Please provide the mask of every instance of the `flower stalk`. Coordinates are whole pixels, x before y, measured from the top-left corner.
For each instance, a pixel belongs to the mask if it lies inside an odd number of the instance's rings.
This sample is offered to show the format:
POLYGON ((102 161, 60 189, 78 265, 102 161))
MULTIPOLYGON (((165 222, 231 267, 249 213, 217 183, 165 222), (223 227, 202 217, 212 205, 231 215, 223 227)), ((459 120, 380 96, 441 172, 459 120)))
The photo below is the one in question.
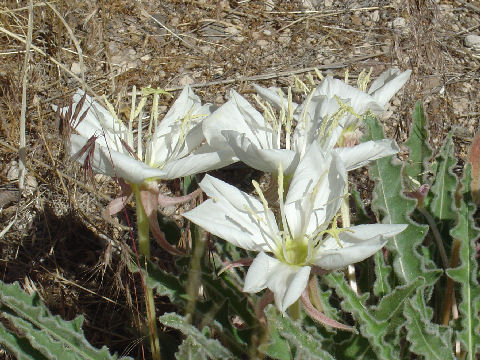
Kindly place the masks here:
MULTIPOLYGON (((132 189, 136 199, 137 235, 140 255, 144 256, 146 261, 150 260, 149 222, 144 208, 141 199, 139 186, 135 184, 132 184, 132 189)), ((147 319, 149 330, 149 339, 152 356, 156 359, 161 359, 158 332, 156 324, 156 313, 153 294, 153 290, 145 284, 145 299, 146 303, 147 319)))

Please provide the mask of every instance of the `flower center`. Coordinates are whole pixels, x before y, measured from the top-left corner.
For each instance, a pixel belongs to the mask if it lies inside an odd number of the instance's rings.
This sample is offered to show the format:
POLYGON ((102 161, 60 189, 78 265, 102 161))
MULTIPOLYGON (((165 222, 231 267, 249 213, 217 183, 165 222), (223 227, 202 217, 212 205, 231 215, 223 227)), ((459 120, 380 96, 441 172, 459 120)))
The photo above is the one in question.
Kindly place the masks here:
POLYGON ((287 263, 291 265, 303 265, 306 263, 308 255, 308 239, 304 238, 296 239, 292 239, 289 237, 285 238, 284 251, 281 256, 280 260, 287 263))

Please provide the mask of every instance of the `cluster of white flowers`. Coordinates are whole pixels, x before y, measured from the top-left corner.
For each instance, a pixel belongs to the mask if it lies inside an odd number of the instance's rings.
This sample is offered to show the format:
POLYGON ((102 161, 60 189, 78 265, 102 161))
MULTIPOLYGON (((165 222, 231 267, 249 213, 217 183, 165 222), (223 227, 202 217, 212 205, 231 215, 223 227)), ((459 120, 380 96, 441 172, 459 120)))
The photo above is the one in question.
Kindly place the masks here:
POLYGON ((244 285, 244 292, 257 293, 267 288, 273 293, 276 306, 283 312, 302 297, 312 273, 340 269, 369 257, 384 246, 388 239, 404 230, 406 225, 372 224, 338 228, 337 218, 341 203, 346 196, 347 172, 362 166, 373 160, 397 153, 398 147, 394 140, 370 141, 355 145, 361 119, 367 112, 381 113, 391 98, 408 80, 411 72, 392 69, 382 74, 367 91, 365 84, 353 87, 340 80, 328 77, 309 93, 302 104, 293 103, 290 88, 287 94, 276 88, 255 87, 263 114, 233 90, 228 101, 216 109, 210 104, 203 104, 188 86, 184 89, 162 121, 149 123, 144 155, 142 151, 142 123, 138 124, 138 140, 135 145, 132 120, 140 111, 133 104, 131 120, 128 126, 80 90, 74 95, 73 106, 58 109, 63 118, 81 114, 81 120, 74 126, 77 133, 70 135, 70 153, 83 163, 87 161, 93 170, 139 186, 161 179, 172 179, 223 167, 236 161, 241 161, 255 169, 270 173, 278 188, 274 200, 264 195, 258 183, 253 182, 257 196, 251 195, 207 174, 199 186, 210 198, 182 216, 215 235, 243 249, 259 252, 249 268, 244 285), (89 152, 87 148, 94 138, 95 144, 89 152))

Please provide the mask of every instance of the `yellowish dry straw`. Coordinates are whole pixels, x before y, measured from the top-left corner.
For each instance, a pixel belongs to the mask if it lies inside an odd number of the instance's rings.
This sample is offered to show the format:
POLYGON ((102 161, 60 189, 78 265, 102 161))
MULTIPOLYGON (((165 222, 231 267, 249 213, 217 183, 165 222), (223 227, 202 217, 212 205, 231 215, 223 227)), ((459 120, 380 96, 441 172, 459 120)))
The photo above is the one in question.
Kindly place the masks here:
POLYGON ((26 97, 27 81, 29 65, 30 55, 30 49, 32 44, 33 22, 33 0, 30 0, 29 5, 29 13, 28 28, 26 44, 26 49, 24 61, 23 77, 22 82, 22 102, 20 120, 20 134, 19 157, 19 183, 18 185, 21 192, 24 188, 25 168, 26 146, 26 128, 25 124, 26 120, 26 97))

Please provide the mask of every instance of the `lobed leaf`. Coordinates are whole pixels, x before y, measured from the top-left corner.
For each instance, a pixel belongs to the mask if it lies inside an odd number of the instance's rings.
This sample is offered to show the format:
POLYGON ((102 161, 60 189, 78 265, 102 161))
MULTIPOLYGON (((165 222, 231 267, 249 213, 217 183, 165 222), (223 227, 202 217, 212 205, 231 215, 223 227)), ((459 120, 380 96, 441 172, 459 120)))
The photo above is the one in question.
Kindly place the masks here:
POLYGON ((406 324, 407 334, 407 339, 411 344, 410 350, 414 352, 418 355, 422 355, 427 360, 440 360, 455 359, 452 349, 451 342, 451 329, 447 329, 436 324, 431 323, 431 310, 425 306, 423 296, 420 290, 414 298, 405 302, 404 313, 407 320, 406 324))
POLYGON ((373 256, 375 267, 374 266, 375 274, 376 278, 373 287, 373 291, 374 295, 378 297, 383 296, 391 291, 391 286, 389 282, 389 277, 392 271, 392 267, 385 263, 384 257, 382 251, 378 251, 373 256))
MULTIPOLYGON (((394 255, 394 267, 395 273, 402 283, 408 283, 414 281, 419 277, 424 277, 427 285, 433 285, 441 274, 441 270, 435 269, 434 263, 424 258, 418 253, 417 248, 425 237, 428 227, 413 222, 410 217, 416 206, 416 200, 407 198, 403 193, 401 163, 392 161, 392 157, 386 157, 375 161, 369 168, 370 177, 374 179, 376 184, 373 193, 372 208, 378 219, 382 219, 382 223, 399 224, 408 224, 408 228, 401 233, 391 238, 386 247, 394 255)), ((374 116, 368 116, 364 119, 368 132, 363 140, 379 140, 384 138, 383 129, 374 116)))
POLYGON ((409 156, 404 168, 406 175, 415 180, 419 184, 426 183, 427 173, 429 169, 429 161, 432 156, 432 150, 429 143, 428 119, 424 111, 421 101, 417 101, 413 114, 413 120, 408 140, 404 143, 409 149, 409 156))
MULTIPOLYGON (((279 335, 286 340, 288 347, 295 349, 295 359, 305 359, 320 360, 327 359, 329 360, 334 359, 329 353, 322 348, 318 338, 303 329, 299 322, 294 322, 289 317, 279 313, 274 306, 270 305, 265 310, 268 323, 270 328, 275 328, 279 335)), ((285 345, 280 346, 286 350, 285 345)))
POLYGON ((400 357, 399 348, 395 348, 393 344, 385 341, 384 340, 388 326, 388 322, 376 319, 375 314, 366 307, 366 301, 368 294, 358 296, 351 288, 345 280, 343 273, 331 273, 323 278, 331 287, 335 288, 337 295, 343 299, 341 305, 344 310, 350 312, 359 323, 362 336, 368 339, 380 359, 396 359, 400 357))
MULTIPOLYGON (((175 313, 168 313, 161 316, 158 320, 164 325, 178 330, 189 338, 190 338, 189 343, 192 343, 195 347, 199 347, 206 356, 211 359, 233 359, 232 353, 227 349, 217 340, 209 338, 194 326, 190 324, 188 319, 181 316, 175 313)), ((178 356, 185 354, 185 350, 182 346, 179 350, 178 356)))
MULTIPOLYGON (((18 283, 6 284, 0 282, 1 289, 0 294, 0 307, 3 317, 7 319, 17 332, 19 332, 27 339, 31 346, 37 350, 46 357, 50 359, 117 359, 117 355, 111 355, 106 347, 98 349, 89 344, 84 335, 82 329, 83 317, 79 316, 71 321, 65 321, 59 316, 53 316, 43 304, 37 294, 30 295, 23 291, 18 283)), ((22 348, 28 351, 28 346, 22 348)), ((12 339, 10 336, 10 345, 12 339)), ((26 356, 25 352, 22 356, 26 356)))
POLYGON ((456 216, 453 206, 454 194, 456 190, 458 182, 457 178, 452 170, 458 161, 454 157, 454 152, 453 133, 451 132, 447 137, 438 155, 435 159, 435 163, 432 169, 435 179, 431 187, 431 195, 434 195, 429 207, 431 213, 440 220, 455 220, 456 216))
POLYGON ((471 168, 469 164, 465 170, 463 181, 462 179, 463 190, 458 199, 457 207, 456 211, 457 215, 456 226, 450 231, 452 238, 460 240, 460 264, 456 269, 447 269, 447 275, 455 281, 461 284, 461 301, 459 304, 459 310, 461 321, 461 329, 456 333, 457 337, 461 342, 467 354, 467 359, 472 360, 476 359, 475 354, 480 350, 480 322, 479 318, 480 306, 480 286, 477 279, 478 269, 478 263, 475 257, 476 251, 476 242, 480 233, 480 229, 476 227, 473 219, 473 215, 476 210, 476 206, 470 201, 471 168))
POLYGON ((175 353, 175 358, 178 360, 208 360, 207 354, 206 354, 201 345, 196 342, 192 336, 188 336, 182 343, 179 347, 178 352, 175 353))
POLYGON ((41 353, 31 346, 29 341, 26 338, 16 334, 6 329, 0 321, 0 344, 12 354, 19 360, 40 360, 47 359, 41 353))

